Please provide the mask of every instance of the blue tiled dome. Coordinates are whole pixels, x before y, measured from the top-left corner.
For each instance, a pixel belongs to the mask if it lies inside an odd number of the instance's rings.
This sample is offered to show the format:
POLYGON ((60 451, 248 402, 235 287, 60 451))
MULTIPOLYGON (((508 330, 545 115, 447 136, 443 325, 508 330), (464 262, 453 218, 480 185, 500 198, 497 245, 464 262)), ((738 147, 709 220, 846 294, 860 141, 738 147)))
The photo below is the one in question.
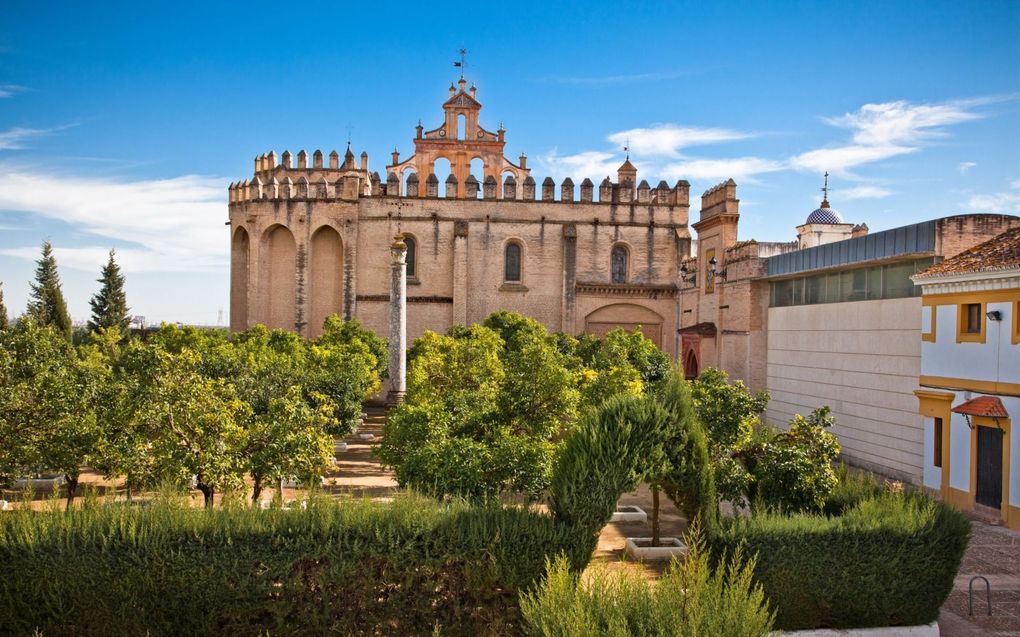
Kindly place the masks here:
POLYGON ((834 209, 828 208, 828 201, 823 201, 823 206, 813 211, 806 220, 806 224, 842 224, 845 222, 839 212, 834 209))

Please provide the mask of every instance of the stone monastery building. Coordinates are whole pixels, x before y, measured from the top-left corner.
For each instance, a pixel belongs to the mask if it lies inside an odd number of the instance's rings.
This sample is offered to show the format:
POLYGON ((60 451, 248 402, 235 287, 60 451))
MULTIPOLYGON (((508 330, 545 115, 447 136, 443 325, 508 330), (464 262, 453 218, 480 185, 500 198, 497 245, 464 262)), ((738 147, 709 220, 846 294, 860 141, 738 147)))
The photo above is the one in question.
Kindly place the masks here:
POLYGON ((231 328, 237 331, 258 323, 315 337, 330 313, 355 318, 384 338, 389 334, 390 244, 401 233, 407 246, 407 336, 409 343, 428 330, 444 332, 452 325, 476 323, 501 308, 517 311, 541 321, 549 330, 600 335, 616 327, 641 330, 682 365, 690 378, 708 366, 721 368, 756 389, 767 388, 773 396, 765 419, 778 425, 822 405, 832 406, 845 460, 915 483, 922 482, 924 428, 914 391, 921 387, 922 297, 910 276, 1020 224, 1016 216, 963 214, 870 234, 866 225, 846 223, 826 198, 797 229, 796 241, 773 243, 738 240, 739 203, 733 179, 704 192, 696 222, 689 220, 689 182, 651 186, 628 160, 597 186, 584 174, 556 185, 550 177, 537 184, 523 154, 516 163, 505 157, 505 131, 483 128, 476 91, 463 78, 449 90, 441 125, 433 129, 416 128, 414 154, 403 160, 395 150, 383 174, 369 170, 368 155, 340 154, 272 152, 256 158, 253 177, 229 186, 231 241, 231 328), (441 159, 450 162, 450 176, 440 184, 434 167, 441 159))

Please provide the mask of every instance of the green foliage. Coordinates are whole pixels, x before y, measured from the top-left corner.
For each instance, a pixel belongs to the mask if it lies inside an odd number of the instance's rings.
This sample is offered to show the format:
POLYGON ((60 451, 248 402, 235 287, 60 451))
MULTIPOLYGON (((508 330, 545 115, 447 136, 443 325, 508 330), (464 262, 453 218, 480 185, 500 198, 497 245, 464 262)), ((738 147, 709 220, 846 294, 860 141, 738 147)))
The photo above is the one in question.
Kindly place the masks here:
POLYGON ((453 495, 484 500, 512 492, 536 499, 548 486, 558 440, 575 416, 578 398, 574 373, 568 368, 569 360, 557 347, 557 341, 540 323, 513 313, 499 312, 488 318, 484 325, 455 326, 445 335, 428 332, 414 343, 410 351, 405 402, 389 415, 378 454, 384 463, 393 467, 401 484, 439 496, 453 495))
POLYGON ((522 629, 517 596, 540 581, 546 560, 558 554, 576 555, 573 531, 545 515, 518 508, 476 508, 405 495, 392 503, 311 501, 307 509, 261 509, 234 506, 205 511, 165 502, 136 506, 98 504, 64 513, 17 511, 0 516, 0 561, 4 566, 4 586, 0 587, 0 634, 31 634, 36 629, 49 637, 103 635, 185 634, 190 635, 376 635, 518 635, 522 629))
POLYGON ((766 442, 746 450, 743 455, 750 473, 749 494, 753 504, 790 511, 817 511, 822 509, 828 497, 837 486, 837 478, 833 465, 840 451, 838 439, 826 430, 835 424, 829 406, 816 409, 808 418, 796 415, 787 431, 777 432, 766 442))
POLYGON ((688 538, 691 550, 682 562, 673 561, 656 584, 633 572, 610 572, 603 567, 590 569, 583 578, 570 568, 566 560, 560 557, 549 564, 546 577, 536 589, 521 596, 521 611, 526 623, 526 634, 542 637, 586 637, 593 635, 612 637, 756 637, 771 634, 773 615, 766 605, 761 587, 752 582, 754 559, 743 562, 739 553, 720 567, 713 570, 703 543, 696 538, 688 538))
MULTIPOLYGON (((753 572, 777 612, 776 626, 783 630, 822 628, 853 628, 925 624, 935 621, 951 589, 969 539, 970 523, 962 514, 919 493, 884 493, 850 504, 852 498, 842 499, 850 507, 837 516, 767 512, 725 521, 710 540, 713 554, 733 553, 740 546, 746 556, 758 556, 753 572)), ((852 487, 860 497, 873 490, 867 483, 852 487)))
POLYGON ((601 340, 591 335, 581 335, 573 344, 573 352, 581 361, 584 367, 581 386, 583 404, 589 407, 595 407, 608 397, 622 393, 639 394, 651 391, 667 377, 671 367, 670 359, 637 329, 630 332, 618 328, 611 331, 601 340))
POLYGON ((663 446, 666 465, 656 479, 670 499, 681 509, 689 520, 699 518, 703 527, 708 531, 712 529, 718 514, 716 490, 707 437, 698 417, 689 386, 679 371, 674 367, 659 386, 655 398, 669 414, 669 434, 663 446))
POLYGON ((8 328, 10 324, 8 313, 4 300, 2 286, 2 282, 0 282, 0 330, 4 330, 8 328))
POLYGON ((37 262, 35 280, 31 285, 31 291, 26 314, 40 325, 52 326, 69 341, 73 330, 62 290, 55 257, 50 243, 46 241, 42 244, 41 257, 37 262))
POLYGON ((583 418, 577 430, 567 440, 557 462, 551 484, 550 508, 558 521, 575 530, 579 541, 586 541, 589 553, 594 550, 599 533, 611 517, 621 493, 634 490, 645 478, 650 470, 661 462, 663 446, 667 438, 667 421, 669 414, 656 402, 639 396, 619 395, 605 401, 601 407, 583 418))
POLYGON ((111 249, 108 261, 102 270, 100 280, 101 288, 90 300, 92 316, 88 324, 89 331, 97 331, 102 328, 111 328, 123 331, 127 330, 130 323, 130 316, 124 289, 125 279, 115 259, 115 251, 111 249))
POLYGON ((97 406, 111 371, 101 353, 95 347, 74 348, 53 327, 37 325, 30 317, 19 322, 14 328, 0 333, 0 439, 6 441, 0 450, 0 484, 18 476, 54 472, 62 473, 68 482, 68 506, 73 500, 81 466, 95 459, 102 430, 97 419, 97 406))
POLYGON ((746 504, 745 496, 749 483, 749 478, 742 464, 734 458, 750 441, 754 430, 759 424, 759 416, 766 408, 770 395, 765 391, 751 393, 741 380, 731 384, 726 372, 712 367, 703 371, 692 385, 692 394, 699 419, 706 432, 719 497, 739 507, 746 504))

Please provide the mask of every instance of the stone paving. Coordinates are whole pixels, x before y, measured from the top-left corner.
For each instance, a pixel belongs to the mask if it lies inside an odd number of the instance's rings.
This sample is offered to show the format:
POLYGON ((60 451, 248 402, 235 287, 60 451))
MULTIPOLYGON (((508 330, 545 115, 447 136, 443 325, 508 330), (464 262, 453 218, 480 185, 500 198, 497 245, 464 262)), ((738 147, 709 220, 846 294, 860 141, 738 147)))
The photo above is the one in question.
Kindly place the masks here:
POLYGON ((954 589, 943 607, 939 620, 941 635, 945 637, 968 637, 982 635, 1001 637, 1020 637, 1020 533, 974 520, 972 537, 954 585, 954 589), (980 574, 987 578, 991 585, 992 615, 988 615, 984 585, 979 579, 974 586, 973 606, 974 616, 968 616, 968 585, 972 577, 980 574))

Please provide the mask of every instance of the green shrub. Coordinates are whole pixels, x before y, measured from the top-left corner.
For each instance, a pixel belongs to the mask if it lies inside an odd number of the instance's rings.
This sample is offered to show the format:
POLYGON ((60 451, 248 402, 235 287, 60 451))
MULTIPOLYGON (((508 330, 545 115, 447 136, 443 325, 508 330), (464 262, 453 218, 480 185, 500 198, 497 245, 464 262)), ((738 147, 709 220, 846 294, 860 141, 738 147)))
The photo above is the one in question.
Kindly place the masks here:
POLYGON ((549 565, 547 576, 535 590, 522 596, 521 610, 526 622, 527 634, 537 637, 586 637, 593 635, 616 637, 754 637, 769 634, 773 618, 765 603, 762 589, 752 582, 753 559, 744 564, 739 555, 712 572, 703 544, 689 539, 692 548, 683 562, 673 562, 655 585, 638 574, 619 572, 613 574, 602 568, 593 568, 582 577, 569 569, 566 559, 558 559, 549 565))
POLYGON ((519 635, 518 593, 538 583, 548 559, 561 553, 581 564, 591 555, 578 555, 574 531, 554 521, 552 517, 518 508, 473 508, 460 503, 440 504, 429 498, 404 496, 391 503, 314 501, 306 510, 263 510, 235 506, 203 511, 160 501, 147 506, 99 505, 62 512, 15 511, 0 518, 0 635, 31 635, 36 628, 48 637, 64 635, 278 635, 359 634, 430 635, 438 628, 444 635, 519 635))
MULTIPOLYGON (((719 555, 741 548, 746 556, 757 556, 754 573, 775 609, 777 627, 784 630, 819 628, 853 628, 926 624, 936 620, 940 608, 950 592, 969 538, 970 524, 962 514, 919 493, 884 493, 850 504, 849 490, 842 502, 849 505, 841 515, 830 517, 806 514, 788 516, 772 512, 724 521, 709 540, 713 553, 719 555)), ((860 483, 852 488, 859 496, 867 490, 860 483)))
POLYGON ((835 435, 827 431, 835 422, 828 406, 815 409, 807 418, 795 414, 788 430, 777 432, 762 444, 749 448, 742 453, 750 475, 749 493, 751 504, 791 511, 820 511, 838 483, 833 465, 840 451, 840 445, 835 435))
POLYGON ((579 539, 584 541, 590 553, 596 546, 598 534, 611 517, 621 493, 635 489, 645 477, 650 464, 660 455, 665 438, 666 412, 658 403, 639 396, 621 395, 607 400, 597 411, 583 418, 579 428, 567 440, 558 458, 552 477, 550 506, 556 519, 574 531, 579 539))

